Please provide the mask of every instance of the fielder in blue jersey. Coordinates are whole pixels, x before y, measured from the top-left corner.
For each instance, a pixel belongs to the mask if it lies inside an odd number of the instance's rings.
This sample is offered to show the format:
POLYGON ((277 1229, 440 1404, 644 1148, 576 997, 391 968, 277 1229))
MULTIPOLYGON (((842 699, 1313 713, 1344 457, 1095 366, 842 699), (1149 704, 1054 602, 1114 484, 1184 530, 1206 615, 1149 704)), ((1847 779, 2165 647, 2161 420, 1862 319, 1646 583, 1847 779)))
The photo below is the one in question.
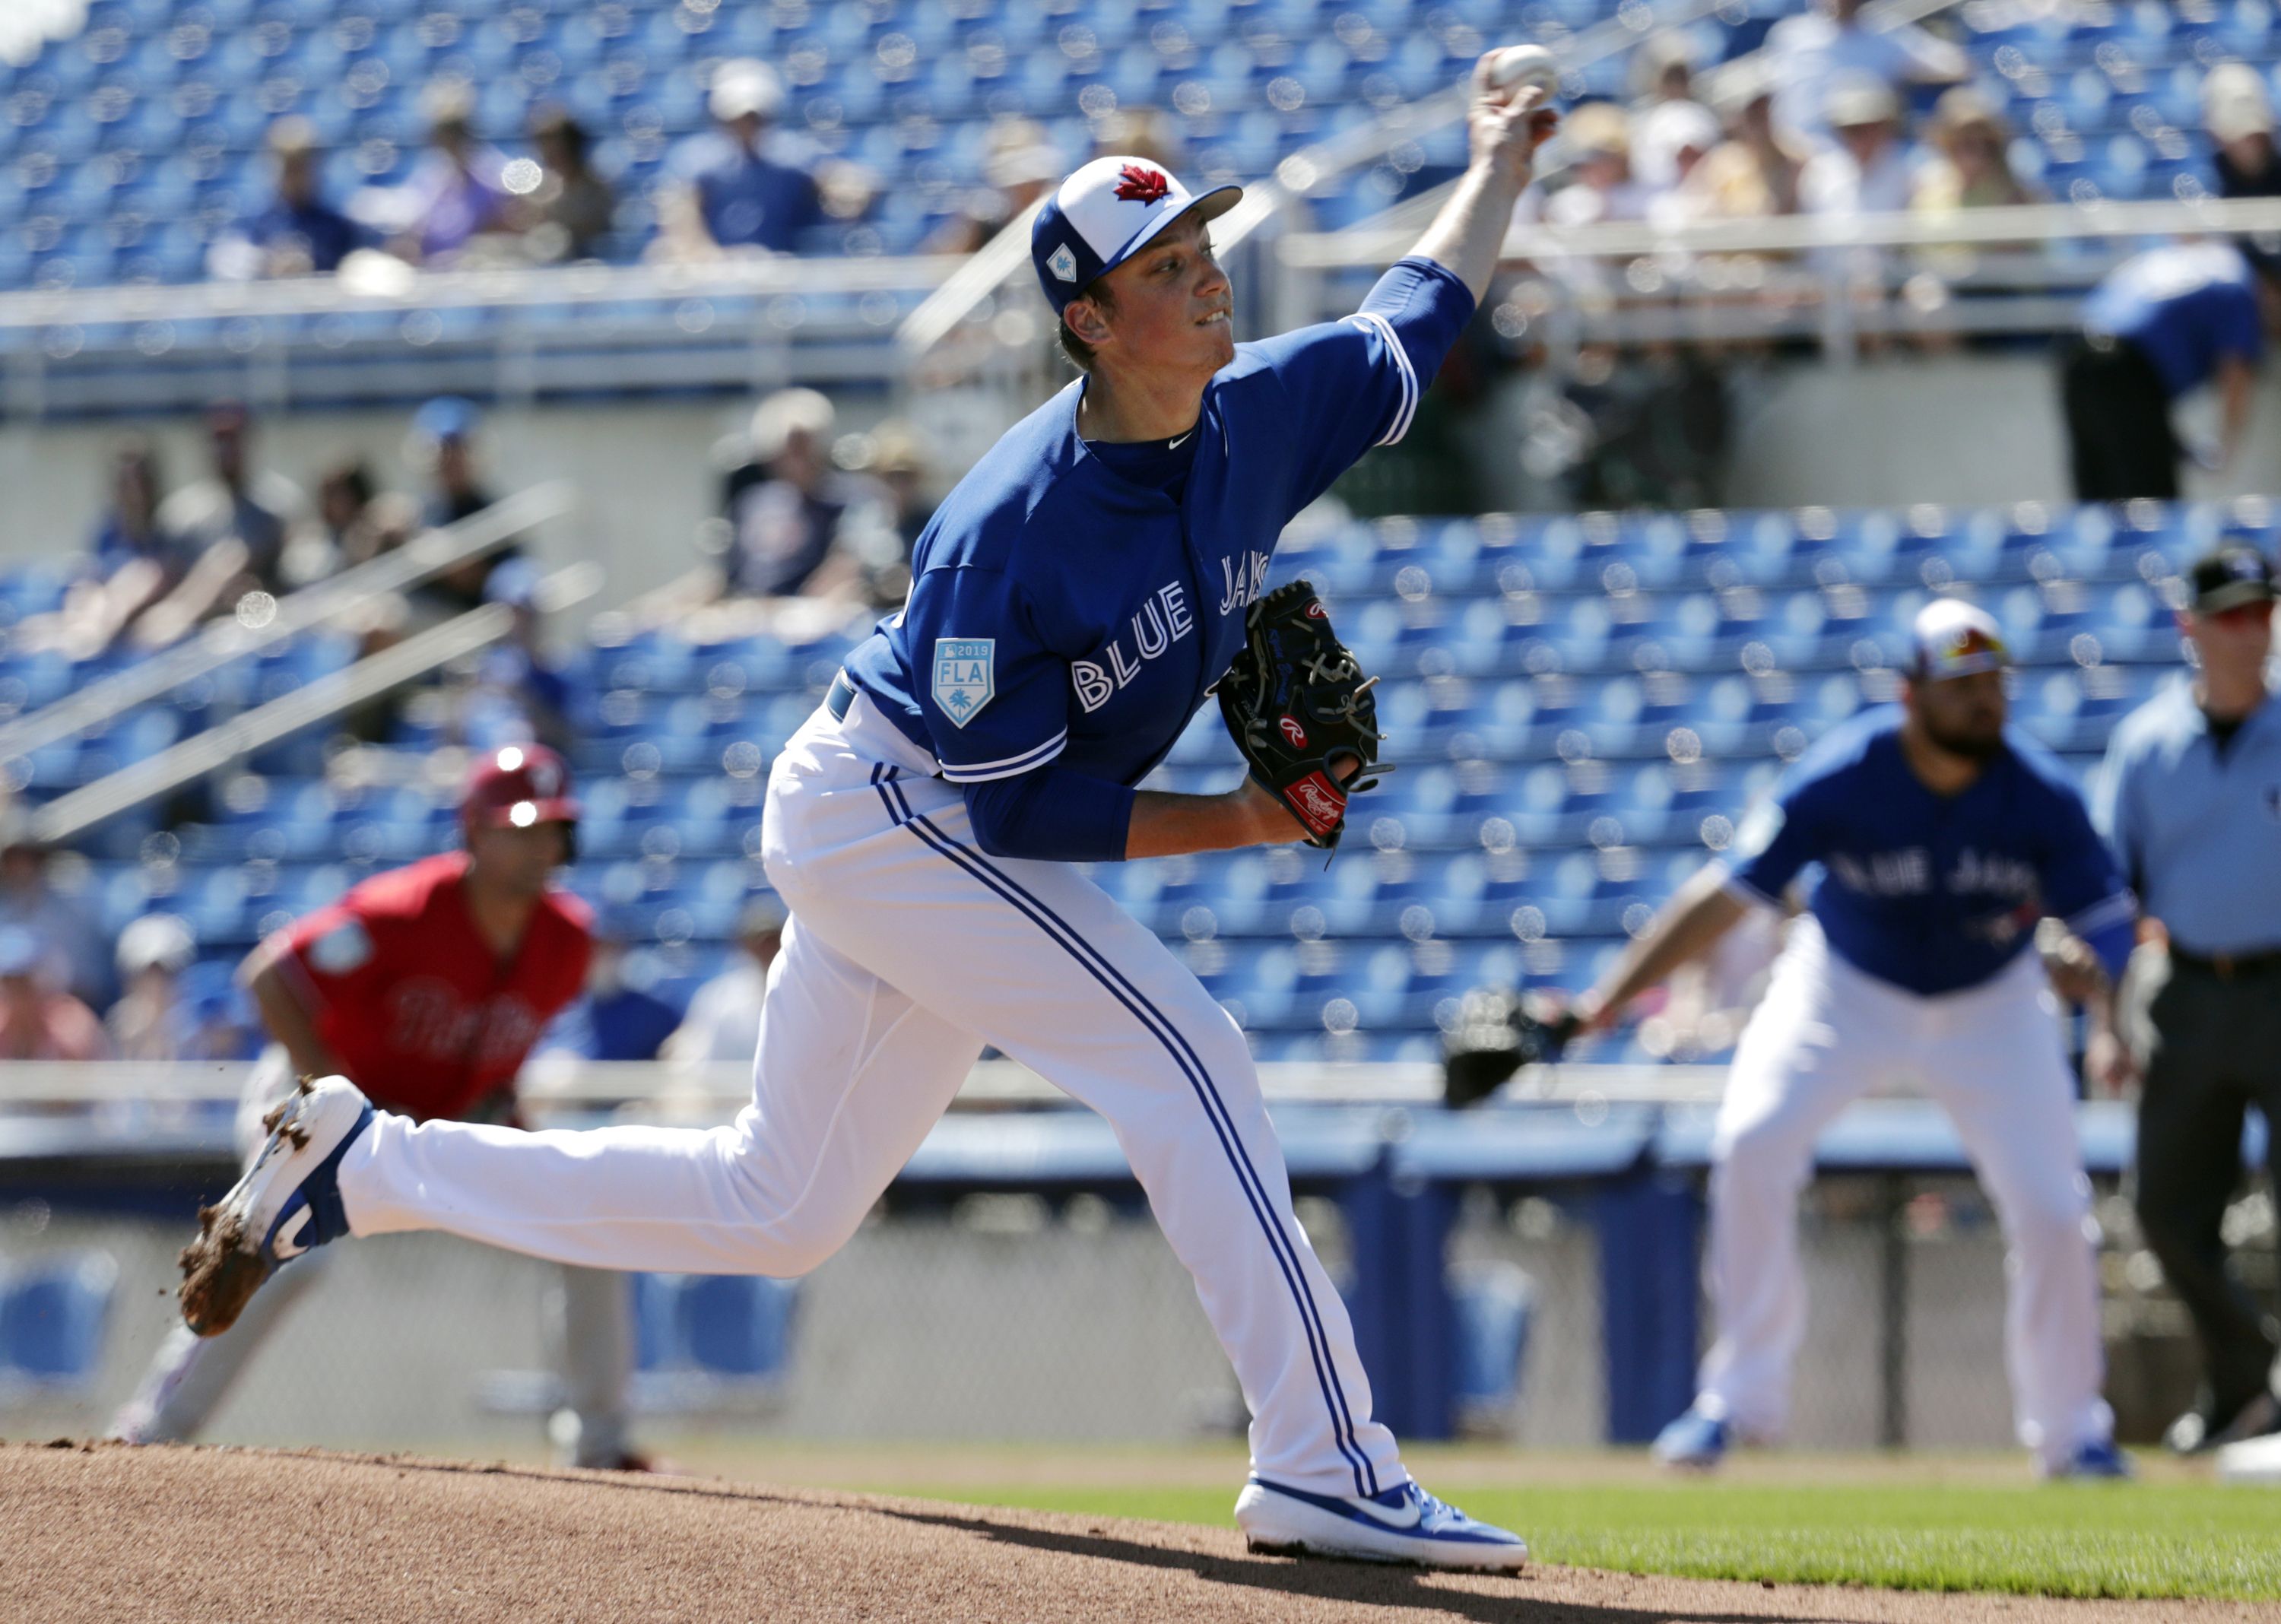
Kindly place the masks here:
POLYGON ((1231 661, 1284 524, 1372 446, 1397 440, 1493 274, 1515 202, 1553 120, 1533 89, 1496 90, 1484 57, 1473 81, 1469 166, 1434 226, 1349 319, 1240 346, 1209 226, 1240 197, 1233 187, 1195 195, 1155 162, 1113 156, 1077 170, 1042 207, 1032 236, 1036 273, 1082 376, 1007 434, 947 498, 918 543, 907 607, 854 653, 823 706, 773 763, 762 831, 763 862, 792 913, 765 1001, 753 1102, 732 1126, 708 1132, 634 1126, 537 1134, 376 1115, 344 1079, 306 1092, 192 1250, 183 1307, 195 1329, 220 1329, 259 1270, 337 1235, 438 1228, 545 1257, 607 1268, 800 1275, 847 1240, 940 1115, 986 1045, 1027 1065, 1108 1117, 1235 1368, 1251 1411, 1252 1473, 1235 1512, 1253 1545, 1488 1570, 1520 1566, 1526 1545, 1420 1491, 1379 1422, 1344 1308, 1293 1213, 1287 1177, 1243 1035, 1180 961, 1074 864, 1299 840, 1307 831, 1281 800, 1252 783, 1209 797, 1137 790, 1231 661))
POLYGON ((1777 1439, 1786 1422, 1790 1368, 1805 1332, 1805 1289, 1797 1257, 1796 1209, 1820 1133, 1845 1105, 1874 1088, 1899 1084, 1931 1095, 1945 1107, 1997 1210, 2011 1252, 2007 1345, 2017 1432, 2045 1476, 2124 1475, 2107 1404, 2088 1184, 2076 1137, 2074 1081, 2055 1017, 2053 977, 2087 981, 2094 997, 2109 998, 2133 947, 2135 901, 2064 769, 2034 741, 2007 728, 2002 635, 1983 610, 1940 599, 1920 614, 1903 703, 1865 712, 1825 736, 1744 822, 1726 861, 1707 865, 1575 1008, 1584 1029, 1604 1028, 1628 1001, 1714 943, 1753 907, 1773 907, 1795 880, 1811 878, 1807 911, 1793 924, 1767 994, 1743 1032, 1713 1136, 1706 1270, 1717 1327, 1693 1406, 1658 1439, 1658 1456, 1675 1465, 1713 1466, 1733 1442, 1777 1439), (2065 924, 2051 971, 2035 944, 2045 918, 2065 924))

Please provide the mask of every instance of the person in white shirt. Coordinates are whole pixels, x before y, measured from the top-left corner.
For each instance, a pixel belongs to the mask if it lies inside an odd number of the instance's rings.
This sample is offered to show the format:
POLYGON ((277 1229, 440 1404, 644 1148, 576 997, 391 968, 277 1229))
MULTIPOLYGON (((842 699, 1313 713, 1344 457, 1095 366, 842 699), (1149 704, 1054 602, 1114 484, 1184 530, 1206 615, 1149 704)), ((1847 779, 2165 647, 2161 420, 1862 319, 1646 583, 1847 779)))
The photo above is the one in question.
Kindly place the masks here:
POLYGON ((703 985, 693 996, 681 1025, 666 1040, 660 1053, 667 1061, 685 1064, 715 1062, 750 1062, 756 1051, 768 971, 780 947, 786 914, 772 899, 760 898, 747 904, 738 925, 739 952, 723 971, 703 985))
POLYGON ((1899 102, 1885 81, 1864 75, 1849 75, 1831 85, 1824 112, 1836 141, 1808 161, 1799 179, 1800 206, 1807 214, 1849 215, 1896 212, 1909 208, 1913 189, 1913 172, 1901 135, 1899 102))
POLYGON ((1880 31, 1862 27, 1859 18, 1863 0, 1824 0, 1813 10, 1782 20, 1769 32, 1764 48, 1770 64, 1769 81, 1776 87, 1776 122, 1807 136, 1819 137, 1829 131, 1828 106, 1830 93, 1840 76, 1865 73, 1888 84, 1953 84, 1968 77, 1968 61, 1960 48, 1912 23, 1880 31))

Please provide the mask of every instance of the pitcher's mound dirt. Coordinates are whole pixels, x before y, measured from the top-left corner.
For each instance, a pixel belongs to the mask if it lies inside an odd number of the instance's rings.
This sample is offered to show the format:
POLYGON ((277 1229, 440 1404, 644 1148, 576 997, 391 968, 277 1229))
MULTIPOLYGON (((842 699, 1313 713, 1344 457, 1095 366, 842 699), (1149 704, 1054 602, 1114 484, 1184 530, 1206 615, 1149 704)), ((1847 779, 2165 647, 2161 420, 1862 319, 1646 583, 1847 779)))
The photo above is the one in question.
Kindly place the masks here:
POLYGON ((2156 1612, 2240 1616, 2246 1608, 2056 1603, 1641 1578, 1552 1567, 1504 1579, 1427 1575, 1413 1570, 1249 1557, 1235 1532, 724 1483, 369 1457, 212 1449, 130 1448, 62 1442, 0 1446, 0 1620, 84 1624, 89 1620, 437 1624, 443 1620, 677 1620, 1087 1621, 1216 1624, 1222 1620, 1524 1620, 1527 1624, 1734 1624, 1758 1617, 1867 1621, 1993 1618, 2029 1624, 2040 1613, 2145 1619, 2156 1612))

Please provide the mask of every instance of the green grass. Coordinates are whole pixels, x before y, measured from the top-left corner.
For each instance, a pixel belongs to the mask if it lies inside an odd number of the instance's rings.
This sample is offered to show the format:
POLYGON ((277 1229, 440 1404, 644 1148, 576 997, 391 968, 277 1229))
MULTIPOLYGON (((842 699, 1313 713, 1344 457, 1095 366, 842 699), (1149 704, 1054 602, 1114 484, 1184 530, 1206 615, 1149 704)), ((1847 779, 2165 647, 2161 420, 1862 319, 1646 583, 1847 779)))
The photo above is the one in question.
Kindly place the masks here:
MULTIPOLYGON (((1523 1532, 1540 1560, 1621 1571, 1735 1579, 2081 1597, 2281 1599, 2281 1493, 2195 1482, 1992 1486, 1945 1483, 1761 1483, 1708 1481, 1581 1482, 1526 1489, 1483 1484, 1452 1495, 1472 1513, 1523 1532)), ((866 1486, 883 1491, 996 1504, 1228 1527, 1233 1489, 1063 1487, 1049 1483, 936 1485, 879 1481, 866 1486)))

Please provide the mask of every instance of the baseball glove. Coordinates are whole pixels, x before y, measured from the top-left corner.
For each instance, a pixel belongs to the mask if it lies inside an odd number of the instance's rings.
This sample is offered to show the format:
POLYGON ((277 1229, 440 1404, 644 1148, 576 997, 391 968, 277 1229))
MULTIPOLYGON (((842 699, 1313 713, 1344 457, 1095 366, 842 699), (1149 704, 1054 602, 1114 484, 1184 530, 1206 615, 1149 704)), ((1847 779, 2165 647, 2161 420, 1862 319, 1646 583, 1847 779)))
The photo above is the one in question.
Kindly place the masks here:
POLYGON ((1255 600, 1247 613, 1246 640, 1217 689, 1223 717, 1255 780, 1279 796, 1317 847, 1332 848, 1340 841, 1349 796, 1374 786, 1380 734, 1375 723, 1374 677, 1364 677, 1351 653, 1337 637, 1311 583, 1298 579, 1255 600))
POLYGON ((1480 988, 1464 994, 1455 1028, 1445 1035, 1445 1104, 1457 1110, 1470 1106, 1494 1092, 1526 1065, 1557 1063, 1581 1023, 1571 1009, 1532 1009, 1529 997, 1494 988, 1480 988))

